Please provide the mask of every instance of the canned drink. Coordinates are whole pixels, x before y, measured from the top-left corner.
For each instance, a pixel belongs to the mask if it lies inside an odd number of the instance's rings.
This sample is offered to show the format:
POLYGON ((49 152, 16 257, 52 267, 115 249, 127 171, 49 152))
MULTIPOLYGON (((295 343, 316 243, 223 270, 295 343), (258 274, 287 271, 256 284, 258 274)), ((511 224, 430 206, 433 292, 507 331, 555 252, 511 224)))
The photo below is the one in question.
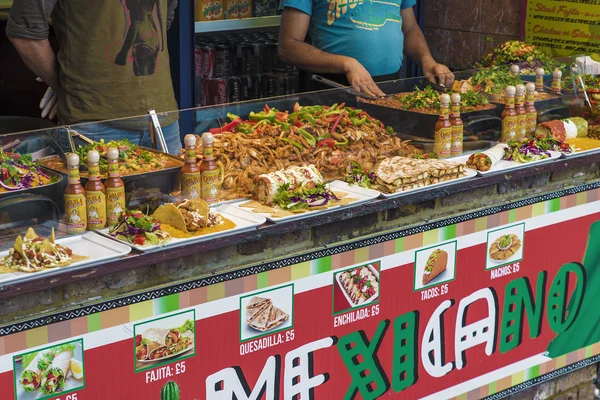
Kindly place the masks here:
POLYGON ((241 77, 233 76, 228 79, 228 102, 238 102, 244 100, 243 95, 243 86, 241 77))
POLYGON ((240 0, 225 0, 225 7, 224 18, 227 19, 239 19, 240 17, 240 0))
POLYGON ((262 97, 262 84, 260 75, 246 75, 242 77, 242 92, 244 100, 249 100, 258 99, 262 97))
POLYGON ((248 18, 252 17, 253 7, 252 8, 253 2, 253 0, 239 0, 239 18, 248 18))
POLYGON ((220 44, 216 46, 215 66, 217 77, 224 77, 232 75, 232 53, 230 48, 228 44, 220 44))
POLYGON ((224 104, 228 102, 227 83, 226 79, 220 78, 205 78, 204 81, 204 93, 205 105, 209 105, 224 104))
POLYGON ((194 53, 195 76, 197 77, 201 77, 202 75, 202 55, 201 46, 197 45, 195 48, 194 53))
POLYGON ((282 73, 277 73, 279 74, 274 74, 275 81, 276 93, 278 95, 283 95, 288 94, 287 85, 288 84, 287 79, 287 75, 286 75, 282 73))
POLYGON ((201 76, 195 76, 195 88, 194 86, 195 94, 195 103, 197 107, 205 105, 204 96, 204 88, 203 81, 201 76))
POLYGON ((262 78, 262 93, 264 97, 271 97, 276 96, 278 95, 277 90, 276 82, 275 78, 273 74, 264 74, 262 78))
POLYGON ((243 68, 244 68, 243 73, 250 75, 257 74, 263 72, 263 65, 265 58, 265 50, 266 46, 262 43, 243 43, 239 46, 241 47, 242 60, 243 68))
POLYGON ((277 0, 253 0, 253 16, 256 17, 269 16, 273 16, 277 14, 277 10, 278 2, 277 0))
POLYGON ((205 45, 200 48, 201 52, 202 70, 202 78, 211 78, 215 77, 216 71, 216 47, 213 45, 205 45))

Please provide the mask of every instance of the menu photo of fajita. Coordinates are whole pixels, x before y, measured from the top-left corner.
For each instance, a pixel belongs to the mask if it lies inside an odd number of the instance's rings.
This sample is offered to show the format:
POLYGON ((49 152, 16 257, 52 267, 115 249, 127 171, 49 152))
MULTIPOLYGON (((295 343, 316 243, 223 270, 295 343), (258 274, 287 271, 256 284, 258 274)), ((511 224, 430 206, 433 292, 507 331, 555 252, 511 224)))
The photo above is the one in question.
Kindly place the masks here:
POLYGON ((196 342, 195 331, 195 310, 190 310, 185 312, 146 322, 134 325, 134 345, 135 371, 138 372, 161 365, 178 361, 195 355, 195 346, 196 342))
POLYGON ((58 344, 13 357, 15 396, 16 400, 44 399, 56 398, 62 395, 85 387, 83 348, 83 339, 58 344))
POLYGON ((240 340, 244 341, 253 339, 289 329, 293 327, 294 288, 292 284, 248 295, 240 298, 240 340))
POLYGON ((487 233, 487 247, 486 270, 492 269, 512 263, 521 261, 523 257, 524 245, 523 247, 525 232, 525 223, 504 227, 487 233))
POLYGON ((417 291, 451 281, 455 279, 456 258, 457 246, 456 241, 446 243, 438 244, 434 246, 415 251, 415 273, 414 290, 417 291))

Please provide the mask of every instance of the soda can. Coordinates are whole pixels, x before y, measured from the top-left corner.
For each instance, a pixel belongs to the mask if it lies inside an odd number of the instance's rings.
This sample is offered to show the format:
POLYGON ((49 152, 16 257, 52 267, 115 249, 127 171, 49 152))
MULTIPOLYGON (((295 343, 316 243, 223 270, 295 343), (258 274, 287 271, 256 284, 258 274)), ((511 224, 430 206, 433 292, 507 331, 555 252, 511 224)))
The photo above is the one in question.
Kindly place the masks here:
POLYGON ((204 93, 205 105, 209 105, 224 104, 228 102, 228 98, 227 83, 226 79, 220 78, 205 78, 204 81, 204 93))
POLYGON ((202 75, 202 53, 201 46, 196 44, 194 52, 194 56, 195 76, 197 77, 201 77, 202 75))
POLYGON ((243 86, 241 77, 233 76, 228 79, 228 102, 239 102, 244 100, 243 93, 243 86))
POLYGON ((224 77, 232 75, 232 53, 230 48, 228 44, 220 44, 216 46, 216 57, 215 55, 216 62, 215 66, 216 68, 216 77, 224 77))
POLYGON ((276 96, 278 95, 277 90, 276 82, 275 78, 273 74, 264 74, 262 78, 262 86, 263 96, 266 97, 271 97, 276 96))
POLYGON ((200 48, 201 52, 202 72, 202 78, 214 78, 216 73, 216 47, 213 45, 205 45, 200 48))

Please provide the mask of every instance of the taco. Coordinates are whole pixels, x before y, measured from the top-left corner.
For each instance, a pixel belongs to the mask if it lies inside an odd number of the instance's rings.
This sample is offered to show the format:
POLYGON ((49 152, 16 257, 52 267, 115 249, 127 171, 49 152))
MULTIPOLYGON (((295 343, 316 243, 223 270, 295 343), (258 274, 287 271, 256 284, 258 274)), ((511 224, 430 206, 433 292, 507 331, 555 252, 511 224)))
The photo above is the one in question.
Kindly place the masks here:
POLYGON ((204 200, 198 199, 192 199, 190 200, 185 200, 175 203, 168 203, 161 206, 154 212, 153 216, 156 221, 163 224, 167 224, 179 230, 187 233, 197 231, 209 225, 209 206, 204 200))
POLYGON ((445 250, 437 249, 432 252, 427 261, 423 275, 422 284, 425 285, 430 282, 444 271, 446 270, 448 261, 448 254, 445 250))

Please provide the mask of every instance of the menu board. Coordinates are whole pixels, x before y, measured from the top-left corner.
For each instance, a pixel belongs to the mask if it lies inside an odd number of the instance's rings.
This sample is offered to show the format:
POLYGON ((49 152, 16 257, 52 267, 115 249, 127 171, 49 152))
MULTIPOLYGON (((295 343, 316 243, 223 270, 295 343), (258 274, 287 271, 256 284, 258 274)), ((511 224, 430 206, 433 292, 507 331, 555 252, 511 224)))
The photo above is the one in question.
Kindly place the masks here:
POLYGON ((202 399, 221 400, 242 399, 335 399, 424 398, 483 397, 600 354, 599 314, 594 290, 600 283, 600 188, 589 191, 473 218, 393 237, 386 237, 328 249, 330 253, 256 274, 241 273, 237 278, 198 287, 191 284, 172 287, 159 296, 150 293, 108 304, 104 311, 75 316, 59 315, 66 320, 0 337, 0 385, 3 399, 202 399))
POLYGON ((571 0, 524 0, 523 27, 526 42, 548 50, 554 55, 563 56, 578 54, 587 55, 600 54, 600 0, 575 1, 571 0))

